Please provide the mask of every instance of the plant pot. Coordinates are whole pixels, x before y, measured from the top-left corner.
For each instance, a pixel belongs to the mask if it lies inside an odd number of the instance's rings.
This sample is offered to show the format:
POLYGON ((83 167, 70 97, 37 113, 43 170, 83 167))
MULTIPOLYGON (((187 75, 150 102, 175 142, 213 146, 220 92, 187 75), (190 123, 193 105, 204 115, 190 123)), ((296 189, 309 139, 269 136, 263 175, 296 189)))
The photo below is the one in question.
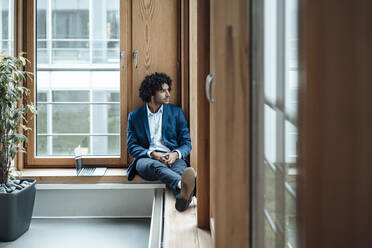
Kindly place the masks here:
POLYGON ((34 204, 36 190, 35 188, 36 180, 32 179, 23 179, 20 181, 27 181, 32 183, 29 186, 16 193, 0 193, 0 242, 7 242, 15 240, 27 231, 29 228, 32 216, 34 204))

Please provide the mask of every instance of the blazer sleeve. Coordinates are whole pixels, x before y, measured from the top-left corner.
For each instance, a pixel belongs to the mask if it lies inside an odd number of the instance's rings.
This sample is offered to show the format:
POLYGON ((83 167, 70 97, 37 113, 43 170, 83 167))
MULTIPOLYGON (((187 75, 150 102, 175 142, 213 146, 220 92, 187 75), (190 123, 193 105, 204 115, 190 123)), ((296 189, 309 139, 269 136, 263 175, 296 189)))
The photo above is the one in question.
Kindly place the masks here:
POLYGON ((190 154, 191 150, 191 140, 187 122, 183 112, 181 108, 180 107, 178 112, 177 119, 177 131, 178 141, 179 147, 173 150, 178 150, 182 153, 182 158, 185 158, 190 154))
POLYGON ((146 157, 149 150, 141 146, 138 141, 135 129, 135 125, 132 113, 130 113, 128 117, 127 128, 127 149, 129 154, 134 158, 146 157))

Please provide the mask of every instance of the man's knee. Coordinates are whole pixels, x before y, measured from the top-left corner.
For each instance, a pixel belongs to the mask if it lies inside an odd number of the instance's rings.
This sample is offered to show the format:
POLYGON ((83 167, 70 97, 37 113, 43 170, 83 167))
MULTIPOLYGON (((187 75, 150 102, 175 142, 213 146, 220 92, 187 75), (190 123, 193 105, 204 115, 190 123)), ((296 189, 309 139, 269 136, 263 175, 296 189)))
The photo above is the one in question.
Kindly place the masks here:
POLYGON ((151 159, 152 160, 149 164, 149 169, 150 169, 155 173, 160 174, 163 169, 167 168, 167 166, 159 161, 151 159))
POLYGON ((184 170, 187 166, 186 162, 182 159, 178 159, 174 162, 174 166, 181 168, 184 168, 184 170))
POLYGON ((137 164, 136 169, 140 176, 147 178, 149 178, 149 177, 157 179, 157 178, 162 172, 162 170, 167 166, 165 165, 159 161, 152 159, 147 158, 143 158, 139 160, 138 160, 137 164))
POLYGON ((148 158, 142 158, 138 160, 137 165, 137 171, 149 172, 158 174, 166 165, 157 160, 152 159, 148 158))

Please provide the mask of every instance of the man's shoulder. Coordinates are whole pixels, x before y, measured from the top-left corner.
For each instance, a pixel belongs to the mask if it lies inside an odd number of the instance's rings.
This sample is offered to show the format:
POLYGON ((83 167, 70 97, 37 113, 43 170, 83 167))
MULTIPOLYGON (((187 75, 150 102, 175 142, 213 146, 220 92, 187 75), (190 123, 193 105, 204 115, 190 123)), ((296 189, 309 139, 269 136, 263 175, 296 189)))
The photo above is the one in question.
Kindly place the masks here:
POLYGON ((171 104, 166 104, 165 107, 166 105, 168 109, 173 112, 182 111, 182 108, 178 106, 171 104))
POLYGON ((142 113, 145 106, 146 105, 142 105, 142 106, 129 113, 129 115, 133 118, 137 117, 138 116, 142 113))

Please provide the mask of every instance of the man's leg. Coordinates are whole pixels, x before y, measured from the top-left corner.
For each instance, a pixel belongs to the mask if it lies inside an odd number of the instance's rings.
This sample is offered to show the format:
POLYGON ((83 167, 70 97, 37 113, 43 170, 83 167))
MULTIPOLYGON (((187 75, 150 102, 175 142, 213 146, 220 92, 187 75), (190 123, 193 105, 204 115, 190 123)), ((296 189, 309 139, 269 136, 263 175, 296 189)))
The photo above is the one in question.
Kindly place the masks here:
POLYGON ((187 167, 184 171, 182 175, 181 182, 181 189, 180 194, 176 197, 176 201, 175 208, 179 211, 183 211, 187 209, 191 202, 196 188, 196 175, 194 169, 191 167, 187 167))
MULTIPOLYGON (((173 171, 182 176, 184 172, 187 167, 187 165, 185 161, 181 159, 177 159, 174 164, 170 167, 173 171)), ((193 196, 196 196, 196 181, 195 183, 195 188, 193 194, 193 196)))
POLYGON ((185 161, 181 159, 177 159, 170 168, 171 170, 175 172, 181 176, 182 176, 182 175, 187 167, 187 165, 185 161))
POLYGON ((178 183, 181 179, 181 175, 180 175, 172 170, 164 164, 159 161, 153 159, 147 158, 142 158, 137 161, 136 168, 136 170, 140 176, 146 180, 150 180, 151 181, 155 180, 159 180, 166 184, 169 188, 170 187, 176 198, 179 193, 179 191, 177 187, 178 183))

